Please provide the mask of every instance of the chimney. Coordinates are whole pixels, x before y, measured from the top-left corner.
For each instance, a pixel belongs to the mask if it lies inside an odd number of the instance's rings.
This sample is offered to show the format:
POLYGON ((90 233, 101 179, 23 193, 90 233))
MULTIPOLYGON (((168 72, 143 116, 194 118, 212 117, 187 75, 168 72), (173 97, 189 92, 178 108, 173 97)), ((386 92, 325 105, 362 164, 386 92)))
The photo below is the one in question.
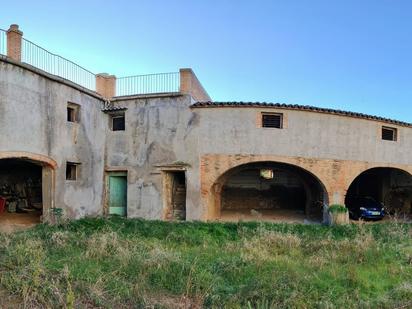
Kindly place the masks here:
POLYGON ((11 27, 7 30, 7 56, 16 61, 17 61, 21 62, 22 48, 22 40, 23 32, 19 30, 19 26, 17 24, 13 24, 9 26, 11 27))
POLYGON ((108 73, 100 73, 96 75, 96 92, 98 93, 102 96, 107 99, 110 99, 116 95, 116 76, 107 74, 108 73))
POLYGON ((184 94, 189 94, 196 101, 211 101, 210 97, 201 84, 195 74, 191 68, 180 68, 180 86, 179 91, 184 94))

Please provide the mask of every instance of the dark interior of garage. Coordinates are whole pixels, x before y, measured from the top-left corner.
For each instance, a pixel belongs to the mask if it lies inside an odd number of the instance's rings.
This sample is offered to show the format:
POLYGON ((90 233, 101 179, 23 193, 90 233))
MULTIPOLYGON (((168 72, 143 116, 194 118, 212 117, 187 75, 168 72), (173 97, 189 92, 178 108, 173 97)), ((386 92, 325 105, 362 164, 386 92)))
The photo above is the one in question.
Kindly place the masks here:
POLYGON ((325 191, 322 186, 316 178, 307 172, 300 168, 285 164, 269 162, 254 163, 241 166, 230 172, 222 188, 221 199, 221 214, 222 218, 227 218, 239 216, 247 217, 252 216, 264 219, 273 219, 297 221, 308 219, 319 221, 322 219, 322 207, 325 200, 325 191))
POLYGON ((19 224, 32 223, 39 222, 42 214, 42 167, 30 162, 18 159, 4 159, 0 161, 0 222, 7 223, 13 222, 19 224))
POLYGON ((412 216, 412 175, 399 169, 391 168, 373 168, 362 173, 353 181, 348 190, 346 196, 346 205, 349 198, 356 197, 369 197, 383 204, 388 214, 398 216, 412 216))

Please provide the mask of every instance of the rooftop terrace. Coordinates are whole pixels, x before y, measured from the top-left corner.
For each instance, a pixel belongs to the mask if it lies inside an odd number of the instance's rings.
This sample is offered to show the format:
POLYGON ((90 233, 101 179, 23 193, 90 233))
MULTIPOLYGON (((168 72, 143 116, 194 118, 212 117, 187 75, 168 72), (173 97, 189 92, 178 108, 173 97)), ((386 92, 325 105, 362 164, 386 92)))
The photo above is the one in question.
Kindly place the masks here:
POLYGON ((62 78, 89 90, 94 91, 103 97, 109 99, 113 97, 152 94, 176 93, 191 94, 195 100, 210 100, 210 98, 191 69, 181 69, 177 72, 163 73, 118 77, 104 73, 96 74, 77 64, 59 55, 50 52, 44 48, 23 37, 23 32, 19 30, 19 26, 13 23, 8 30, 0 29, 0 56, 16 62, 29 65, 48 73, 62 78))

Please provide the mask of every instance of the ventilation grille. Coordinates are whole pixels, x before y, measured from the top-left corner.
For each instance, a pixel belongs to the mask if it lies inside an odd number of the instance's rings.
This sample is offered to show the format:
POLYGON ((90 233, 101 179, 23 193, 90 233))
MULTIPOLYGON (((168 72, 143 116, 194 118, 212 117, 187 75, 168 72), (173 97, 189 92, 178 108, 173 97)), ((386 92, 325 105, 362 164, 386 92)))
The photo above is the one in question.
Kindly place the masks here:
POLYGON ((282 128, 282 122, 283 118, 282 114, 262 114, 262 127, 275 128, 282 128))

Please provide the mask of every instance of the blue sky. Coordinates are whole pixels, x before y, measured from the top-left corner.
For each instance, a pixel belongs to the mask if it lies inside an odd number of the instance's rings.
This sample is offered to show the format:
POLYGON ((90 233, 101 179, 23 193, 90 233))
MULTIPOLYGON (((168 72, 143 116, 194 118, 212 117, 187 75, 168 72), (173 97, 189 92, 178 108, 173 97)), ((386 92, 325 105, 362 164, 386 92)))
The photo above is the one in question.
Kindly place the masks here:
POLYGON ((26 38, 87 68, 95 73, 106 72, 120 76, 176 71, 183 67, 192 67, 213 99, 217 101, 261 101, 320 106, 362 112, 412 122, 412 0, 339 0, 229 1, 126 1, 122 0, 88 1, 19 1, 18 5, 10 1, 1 3, 0 16, 0 28, 7 29, 11 23, 18 23, 26 38))

